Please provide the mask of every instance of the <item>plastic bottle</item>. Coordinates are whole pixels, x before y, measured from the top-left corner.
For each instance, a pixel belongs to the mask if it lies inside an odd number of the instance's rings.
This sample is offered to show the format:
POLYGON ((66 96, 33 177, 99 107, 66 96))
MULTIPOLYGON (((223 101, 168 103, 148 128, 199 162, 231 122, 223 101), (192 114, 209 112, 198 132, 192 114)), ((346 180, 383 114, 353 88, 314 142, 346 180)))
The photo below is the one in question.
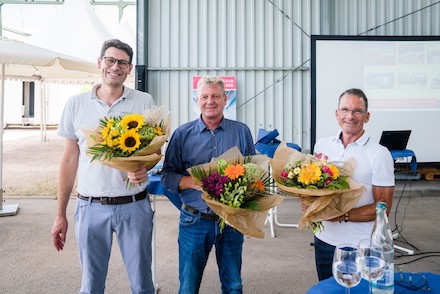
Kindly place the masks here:
POLYGON ((386 262, 386 267, 384 275, 381 279, 376 282, 372 282, 372 293, 377 294, 385 294, 394 293, 394 246, 393 242, 392 233, 390 229, 386 212, 387 206, 385 202, 378 202, 376 205, 376 218, 371 237, 371 245, 382 249, 384 254, 384 258, 386 262))

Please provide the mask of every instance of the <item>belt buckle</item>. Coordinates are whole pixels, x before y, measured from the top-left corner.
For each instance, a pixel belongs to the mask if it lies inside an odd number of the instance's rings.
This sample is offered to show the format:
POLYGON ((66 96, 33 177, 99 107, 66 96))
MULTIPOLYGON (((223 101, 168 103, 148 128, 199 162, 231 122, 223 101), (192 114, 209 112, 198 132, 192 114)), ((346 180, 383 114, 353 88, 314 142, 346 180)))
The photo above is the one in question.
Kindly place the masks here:
POLYGON ((107 205, 111 204, 109 202, 109 198, 107 197, 101 197, 99 200, 99 202, 103 205, 107 205))

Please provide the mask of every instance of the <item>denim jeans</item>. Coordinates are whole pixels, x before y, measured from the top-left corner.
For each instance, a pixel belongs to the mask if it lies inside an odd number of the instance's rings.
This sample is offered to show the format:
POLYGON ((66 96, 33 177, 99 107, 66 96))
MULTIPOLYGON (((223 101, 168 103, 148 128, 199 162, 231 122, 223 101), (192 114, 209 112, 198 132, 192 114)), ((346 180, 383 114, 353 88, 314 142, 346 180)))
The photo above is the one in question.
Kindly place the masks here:
POLYGON ((222 287, 222 293, 242 293, 241 264, 242 266, 242 251, 244 238, 242 234, 226 224, 221 234, 219 228, 218 221, 201 218, 200 215, 195 215, 181 208, 178 240, 179 246, 179 266, 180 294, 197 294, 199 290, 203 274, 212 246, 215 246, 216 257, 219 270, 219 275, 222 287))
POLYGON ((315 262, 319 281, 332 277, 332 268, 333 258, 335 247, 322 241, 315 236, 314 238, 315 256, 315 262))
POLYGON ((153 214, 148 198, 127 204, 113 205, 103 205, 99 203, 78 199, 75 214, 75 233, 78 245, 82 274, 82 283, 80 293, 88 293, 99 294, 104 293, 106 279, 113 238, 113 233, 115 233, 131 286, 131 294, 155 294, 151 271, 153 214))

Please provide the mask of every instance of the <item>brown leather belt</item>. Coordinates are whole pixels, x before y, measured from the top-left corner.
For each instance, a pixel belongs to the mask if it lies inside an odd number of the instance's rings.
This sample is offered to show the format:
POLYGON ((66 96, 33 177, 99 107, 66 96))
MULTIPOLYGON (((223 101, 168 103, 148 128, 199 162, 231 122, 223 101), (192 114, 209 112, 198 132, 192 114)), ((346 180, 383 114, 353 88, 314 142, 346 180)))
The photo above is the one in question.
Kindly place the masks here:
POLYGON ((211 214, 203 213, 185 204, 182 204, 182 208, 187 211, 195 215, 200 215, 200 217, 206 219, 211 220, 215 220, 215 221, 219 220, 219 216, 215 214, 211 214))
POLYGON ((134 195, 116 197, 89 197, 78 194, 78 198, 84 200, 88 201, 91 199, 92 202, 98 202, 102 204, 103 205, 115 205, 131 203, 131 202, 138 201, 142 200, 146 198, 148 194, 147 194, 146 190, 144 191, 134 195), (134 199, 133 201, 133 196, 134 196, 135 201, 134 199))

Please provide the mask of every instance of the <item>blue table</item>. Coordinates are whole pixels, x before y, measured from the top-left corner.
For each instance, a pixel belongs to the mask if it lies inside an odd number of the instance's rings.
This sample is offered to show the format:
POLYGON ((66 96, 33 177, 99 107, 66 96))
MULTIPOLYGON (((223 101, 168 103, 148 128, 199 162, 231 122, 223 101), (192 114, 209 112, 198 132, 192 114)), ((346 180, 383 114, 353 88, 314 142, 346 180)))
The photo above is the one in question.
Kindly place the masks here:
POLYGON ((181 199, 179 194, 173 193, 169 191, 161 184, 160 179, 160 175, 155 174, 155 175, 150 174, 148 177, 149 177, 149 183, 147 187, 147 189, 150 194, 159 195, 165 195, 176 207, 179 211, 181 209, 182 203, 181 199))
MULTIPOLYGON (((395 287, 394 294, 407 294, 424 293, 429 294, 440 293, 440 275, 427 272, 421 274, 423 274, 427 280, 431 291, 427 291, 422 289, 418 290, 410 290, 402 286, 401 286, 399 282, 395 282, 395 287)), ((315 285, 310 288, 307 294, 341 294, 345 293, 345 288, 338 284, 332 276, 331 278, 321 281, 315 285)), ((350 294, 363 294, 368 293, 369 285, 366 280, 362 279, 359 285, 350 289, 350 294)), ((399 279, 401 273, 395 273, 395 280, 399 279)), ((404 273, 406 282, 410 273, 404 273)))

